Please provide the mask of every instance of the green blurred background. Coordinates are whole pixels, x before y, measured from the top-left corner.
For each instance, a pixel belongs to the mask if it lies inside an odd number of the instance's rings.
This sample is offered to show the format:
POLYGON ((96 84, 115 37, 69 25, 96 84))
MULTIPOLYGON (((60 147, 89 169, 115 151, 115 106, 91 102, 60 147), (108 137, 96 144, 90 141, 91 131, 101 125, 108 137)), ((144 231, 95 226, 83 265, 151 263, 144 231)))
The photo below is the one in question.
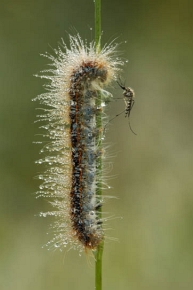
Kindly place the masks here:
MULTIPOLYGON (((106 203, 104 210, 115 216, 124 218, 110 221, 108 235, 119 238, 118 242, 109 241, 105 244, 104 259, 104 289, 119 290, 131 289, 136 290, 167 290, 193 289, 193 180, 192 176, 193 160, 192 152, 193 140, 192 128, 193 122, 193 1, 186 1, 105 0, 102 7, 103 44, 117 37, 122 44, 120 50, 124 59, 129 60, 122 75, 128 85, 135 89, 136 102, 131 115, 131 125, 137 136, 132 133, 123 114, 115 119, 109 127, 106 139, 107 143, 112 145, 111 151, 116 156, 112 159, 114 163, 111 175, 118 176, 108 182, 113 188, 105 193, 119 198, 106 203)), ((43 91, 43 81, 32 76, 45 68, 48 61, 38 55, 47 51, 52 52, 52 47, 56 48, 62 36, 68 44, 68 33, 77 29, 82 37, 90 41, 93 37, 90 27, 94 28, 94 4, 92 0, 57 0, 53 1, 37 0, 31 1, 12 0, 0 2, 0 62, 1 66, 0 131, 0 179, 0 290, 29 290, 94 289, 94 261, 89 262, 85 255, 79 256, 77 252, 71 251, 66 254, 56 251, 48 251, 42 247, 53 235, 48 229, 51 220, 34 216, 49 206, 45 200, 36 199, 34 194, 38 187, 39 182, 34 178, 41 169, 33 162, 39 158, 40 147, 31 143, 38 138, 34 135, 40 132, 34 122, 36 113, 35 108, 38 104, 30 100, 43 91)), ((109 105, 109 113, 112 118, 124 109, 123 101, 117 101, 109 105)), ((114 96, 120 97, 121 91, 115 83, 114 96)))

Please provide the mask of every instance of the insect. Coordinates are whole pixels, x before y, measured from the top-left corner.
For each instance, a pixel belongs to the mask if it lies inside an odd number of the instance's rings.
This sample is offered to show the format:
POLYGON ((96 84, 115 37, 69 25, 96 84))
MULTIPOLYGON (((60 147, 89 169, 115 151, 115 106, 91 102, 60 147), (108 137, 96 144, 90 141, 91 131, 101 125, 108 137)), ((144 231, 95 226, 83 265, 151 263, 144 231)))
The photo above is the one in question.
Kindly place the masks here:
MULTIPOLYGON (((125 107, 126 106, 124 111, 117 115, 115 116, 118 116, 124 112, 125 112, 125 117, 128 117, 129 118, 132 107, 133 108, 135 101, 134 99, 135 95, 133 90, 129 87, 124 87, 126 86, 122 84, 121 80, 118 82, 117 80, 118 85, 123 89, 123 95, 124 97, 123 98, 125 103, 125 107)), ((129 126, 131 131, 136 135, 137 135, 132 129, 130 123, 130 119, 129 121, 129 126)))
MULTIPOLYGON (((118 114, 113 118, 105 125, 104 130, 105 130, 107 124, 114 119, 120 115, 125 112, 125 117, 127 117, 129 118, 132 107, 133 108, 135 101, 134 99, 135 95, 133 90, 129 87, 125 87, 122 83, 120 79, 118 82, 117 80, 118 85, 123 89, 123 95, 123 99, 125 103, 125 110, 118 114)), ((133 134, 137 135, 132 129, 130 124, 130 120, 129 119, 129 124, 130 130, 131 130, 133 134)), ((118 99, 122 99, 122 98, 118 98, 118 99)))
POLYGON ((134 97, 134 92, 131 88, 123 86, 120 82, 117 82, 118 84, 123 90, 124 101, 126 106, 125 111, 125 117, 129 117, 130 115, 131 110, 135 102, 134 97))

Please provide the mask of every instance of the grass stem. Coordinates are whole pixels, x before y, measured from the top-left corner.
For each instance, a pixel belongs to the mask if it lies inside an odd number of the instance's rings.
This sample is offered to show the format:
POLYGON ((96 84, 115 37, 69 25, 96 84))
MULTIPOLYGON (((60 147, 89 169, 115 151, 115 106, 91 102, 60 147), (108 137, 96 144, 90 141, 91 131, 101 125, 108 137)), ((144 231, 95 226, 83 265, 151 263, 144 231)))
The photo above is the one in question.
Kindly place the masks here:
MULTIPOLYGON (((95 290, 102 290, 102 258, 104 246, 104 241, 102 241, 95 252, 95 290)), ((95 35, 96 51, 100 51, 101 47, 101 0, 95 0, 95 35)), ((97 184, 97 196, 102 199, 102 185, 101 181, 102 177, 102 158, 98 158, 97 163, 97 179, 98 177, 97 184)), ((101 128, 102 126, 102 114, 101 112, 97 115, 96 120, 97 128, 101 128)), ((96 107, 101 107, 101 97, 100 93, 97 97, 96 103, 96 107)), ((96 141, 100 148, 102 145, 102 133, 100 133, 99 136, 96 141)), ((98 216, 100 220, 102 218, 102 214, 101 207, 98 212, 98 216)))

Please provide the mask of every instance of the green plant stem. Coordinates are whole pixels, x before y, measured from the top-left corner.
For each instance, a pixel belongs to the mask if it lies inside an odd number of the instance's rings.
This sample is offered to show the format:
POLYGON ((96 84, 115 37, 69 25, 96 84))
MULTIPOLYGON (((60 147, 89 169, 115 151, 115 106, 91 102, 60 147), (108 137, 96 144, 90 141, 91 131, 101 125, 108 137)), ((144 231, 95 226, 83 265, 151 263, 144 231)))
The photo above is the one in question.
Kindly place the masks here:
POLYGON ((101 0, 95 0, 95 36, 96 50, 99 50, 100 52, 101 40, 101 0))
POLYGON ((98 290, 102 290, 102 258, 104 246, 104 242, 101 242, 98 247, 95 254, 95 289, 98 290))
MULTIPOLYGON (((104 246, 104 239, 98 246, 95 252, 95 290, 102 290, 102 258, 104 246)), ((101 183, 102 175, 102 158, 98 158, 97 163, 97 188, 96 193, 99 198, 102 199, 102 181, 101 183)), ((102 128, 102 119, 101 112, 97 115, 96 120, 97 128, 102 128)), ((102 143, 101 136, 102 138, 102 133, 100 133, 99 136, 96 141, 98 145, 99 149, 100 148, 102 147, 102 143)), ((100 103, 101 105, 101 96, 100 93, 97 97, 96 104, 97 107, 100 103)), ((101 219, 102 217, 102 213, 101 208, 100 208, 97 213, 98 214, 98 218, 101 219)))
MULTIPOLYGON (((95 252, 95 290, 102 290, 102 258, 104 246, 104 241, 102 241, 97 248, 95 252)), ((95 0, 95 37, 96 51, 100 51, 101 47, 101 0, 95 0)), ((102 181, 101 183, 102 175, 102 158, 98 158, 97 163, 97 191, 96 193, 99 198, 102 199, 102 181)), ((96 117, 96 121, 97 129, 101 129, 102 127, 102 114, 103 113, 99 112, 96 117)), ((99 148, 103 147, 102 146, 102 131, 96 139, 96 143, 97 143, 99 148)), ((102 97, 99 93, 96 100, 96 107, 101 107, 101 101, 102 97)), ((98 216, 100 220, 102 217, 102 212, 100 208, 98 211, 98 216)))
MULTIPOLYGON (((104 241, 102 241, 97 248, 94 254, 95 254, 95 289, 98 290, 102 290, 102 257, 104 245, 104 241)), ((97 165, 96 163, 97 169, 97 187, 96 194, 100 200, 102 198, 102 159, 101 157, 97 159, 97 165)), ((101 112, 96 116, 96 120, 97 128, 102 128, 102 119, 101 112)), ((96 144, 97 142, 99 148, 102 148, 102 143, 101 136, 102 138, 102 133, 99 133, 99 135, 97 139, 96 140, 96 144)), ((102 95, 98 94, 96 102, 96 106, 98 107, 101 102, 101 96, 102 95)), ((102 213, 101 208, 100 208, 97 213, 98 214, 98 218, 101 219, 102 217, 102 213)))

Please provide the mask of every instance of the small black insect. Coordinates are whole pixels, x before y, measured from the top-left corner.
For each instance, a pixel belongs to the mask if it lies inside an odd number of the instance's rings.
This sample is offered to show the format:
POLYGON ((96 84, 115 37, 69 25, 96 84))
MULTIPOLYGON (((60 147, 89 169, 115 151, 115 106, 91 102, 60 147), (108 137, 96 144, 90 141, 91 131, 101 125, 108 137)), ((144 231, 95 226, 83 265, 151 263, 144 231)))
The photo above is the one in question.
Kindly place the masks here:
POLYGON ((125 111, 125 117, 129 117, 131 110, 135 102, 134 97, 134 92, 131 88, 123 86, 120 82, 117 82, 119 86, 123 89, 123 93, 124 99, 123 97, 126 106, 125 111))
MULTIPOLYGON (((125 87, 122 83, 120 79, 118 82, 117 80, 118 85, 123 89, 123 99, 125 103, 125 110, 118 114, 113 118, 108 122, 110 122, 111 121, 120 115, 125 112, 125 117, 128 117, 129 119, 130 113, 134 105, 135 101, 134 99, 135 95, 134 91, 129 87, 125 87)), ((137 135, 132 129, 130 123, 130 119, 129 121, 129 126, 131 131, 136 135, 137 135)), ((106 127, 107 123, 105 126, 106 127)))
MULTIPOLYGON (((125 117, 128 117, 129 118, 132 107, 133 108, 135 101, 134 99, 135 95, 133 90, 129 87, 124 87, 126 86, 122 84, 121 80, 118 82, 117 80, 118 85, 123 89, 123 97, 124 95, 123 99, 125 103, 125 117)), ((129 122, 129 126, 131 131, 136 135, 137 135, 132 129, 130 124, 130 120, 129 122)), ((116 115, 117 116, 118 116, 123 113, 122 111, 120 114, 116 115)))

